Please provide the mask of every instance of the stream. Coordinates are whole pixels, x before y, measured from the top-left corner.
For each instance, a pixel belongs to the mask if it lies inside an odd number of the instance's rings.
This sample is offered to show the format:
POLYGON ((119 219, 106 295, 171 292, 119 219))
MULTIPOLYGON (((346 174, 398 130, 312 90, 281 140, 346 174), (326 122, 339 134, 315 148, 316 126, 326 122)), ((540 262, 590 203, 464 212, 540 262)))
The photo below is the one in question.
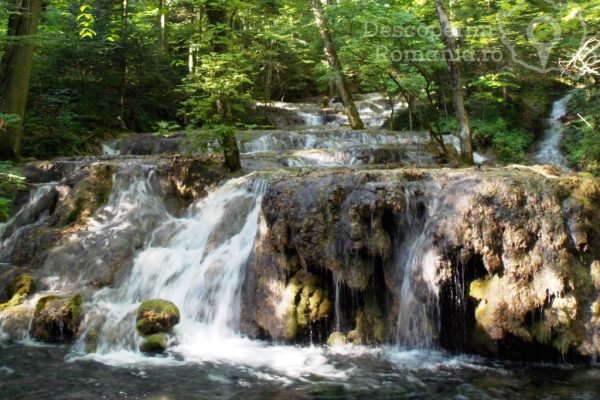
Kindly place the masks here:
MULTIPOLYGON (((427 210, 417 208, 422 188, 406 186, 406 235, 398 249, 396 267, 402 301, 398 314, 394 344, 370 346, 350 344, 327 346, 315 339, 299 346, 254 339, 240 333, 242 296, 248 262, 261 227, 261 204, 271 181, 261 168, 351 168, 388 162, 424 166, 436 164, 422 147, 427 139, 419 132, 398 137, 384 130, 355 133, 339 127, 344 121, 333 121, 325 128, 326 121, 306 106, 295 108, 288 104, 271 105, 296 111, 306 126, 271 132, 259 132, 241 144, 245 166, 256 171, 227 181, 175 214, 160 194, 157 168, 143 159, 126 158, 137 151, 134 143, 108 143, 105 157, 118 165, 107 202, 92 215, 87 230, 70 233, 60 250, 47 257, 42 268, 46 290, 19 306, 32 311, 41 295, 83 292, 85 314, 80 330, 80 338, 72 345, 48 345, 31 340, 28 324, 18 330, 17 340, 9 335, 6 316, 0 313, 0 397, 5 398, 139 399, 236 398, 253 399, 273 398, 306 399, 375 398, 506 399, 515 398, 594 399, 600 391, 600 369, 594 366, 509 362, 445 351, 437 345, 439 314, 437 303, 440 289, 431 277, 437 259, 428 233, 440 214, 452 204, 434 201, 427 210), (181 322, 174 328, 171 346, 164 355, 150 356, 139 351, 142 339, 135 330, 135 312, 141 301, 156 297, 176 303, 181 313, 181 322), (87 283, 95 280, 97 272, 112 262, 103 252, 114 254, 124 251, 118 245, 134 240, 136 251, 128 260, 126 272, 111 285, 92 291, 87 283), (84 337, 92 328, 99 335, 96 352, 86 355, 84 337), (417 294, 417 281, 426 286, 417 294)), ((57 183, 49 182, 34 192, 21 214, 0 229, 0 262, 10 263, 15 241, 30 226, 44 223, 48 217, 41 204, 57 183)), ((368 97, 358 106, 371 126, 381 126, 390 112, 379 97, 368 97)), ((554 151, 556 141, 554 133, 543 145, 539 156, 561 165, 554 151)), ((333 312, 337 329, 343 319, 336 288, 333 312)), ((552 121, 559 121, 568 98, 553 110, 552 121)))

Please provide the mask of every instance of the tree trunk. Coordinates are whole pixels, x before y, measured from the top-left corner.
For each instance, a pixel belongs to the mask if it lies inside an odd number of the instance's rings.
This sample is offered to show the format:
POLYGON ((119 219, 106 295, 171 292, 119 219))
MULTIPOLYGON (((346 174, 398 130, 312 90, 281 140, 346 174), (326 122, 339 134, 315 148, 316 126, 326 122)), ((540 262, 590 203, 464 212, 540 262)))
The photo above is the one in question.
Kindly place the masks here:
POLYGON ((15 0, 15 13, 10 15, 8 25, 8 40, 0 67, 0 113, 17 115, 20 119, 18 122, 7 125, 0 117, 0 159, 18 161, 20 157, 22 135, 23 131, 23 118, 25 113, 34 55, 34 46, 31 40, 31 35, 36 35, 42 8, 42 0, 15 0))
POLYGON ((121 129, 128 130, 128 126, 126 122, 125 110, 126 104, 127 72, 128 74, 127 61, 128 35, 129 5, 128 0, 122 0, 121 19, 122 42, 124 46, 120 50, 119 60, 120 64, 121 81, 119 88, 119 113, 118 120, 120 121, 121 129))
POLYGON ((159 0, 159 44, 160 48, 164 53, 168 53, 168 43, 166 35, 166 19, 165 0, 159 0))
POLYGON ((462 161, 469 164, 473 164, 472 137, 468 115, 464 103, 464 95, 461 84, 460 71, 456 59, 456 49, 454 40, 452 35, 450 22, 443 5, 442 0, 435 0, 436 9, 440 23, 442 37, 445 47, 445 57, 451 83, 452 94, 455 113, 459 130, 461 157, 462 161))
POLYGON ((324 52, 332 72, 335 83, 343 105, 345 113, 349 120, 350 126, 354 129, 363 129, 364 125, 361 119, 351 95, 345 78, 343 74, 342 66, 338 56, 330 33, 328 29, 324 18, 320 0, 311 0, 312 8, 314 15, 316 24, 324 43, 324 52))
MULTIPOLYGON (((209 25, 215 29, 212 46, 213 50, 217 53, 223 53, 227 52, 226 38, 230 28, 230 24, 227 17, 227 11, 225 7, 210 1, 206 5, 206 14, 209 25)), ((241 169, 240 154, 238 144, 234 133, 225 135, 221 140, 225 160, 225 164, 230 171, 233 172, 241 169)), ((215 101, 215 105, 219 118, 219 122, 224 125, 231 125, 231 111, 226 98, 220 98, 215 101)))

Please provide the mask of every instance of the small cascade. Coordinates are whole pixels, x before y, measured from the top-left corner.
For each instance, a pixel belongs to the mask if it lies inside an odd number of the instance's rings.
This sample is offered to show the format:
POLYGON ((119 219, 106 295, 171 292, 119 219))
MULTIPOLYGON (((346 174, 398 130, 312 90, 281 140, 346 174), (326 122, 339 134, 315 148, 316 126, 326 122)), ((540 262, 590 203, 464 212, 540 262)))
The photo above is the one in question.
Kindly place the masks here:
POLYGON ((344 128, 331 128, 323 127, 318 129, 312 128, 295 131, 267 131, 255 133, 254 137, 241 143, 241 151, 247 156, 259 156, 263 153, 276 152, 281 159, 281 165, 291 167, 318 166, 322 167, 337 166, 349 166, 361 164, 393 163, 418 164, 433 164, 433 158, 424 150, 424 145, 429 140, 426 134, 413 132, 401 134, 384 130, 372 131, 355 131, 344 128))
MULTIPOLYGON (((348 125, 348 119, 344 112, 343 105, 335 99, 331 99, 327 108, 321 108, 317 103, 292 103, 283 101, 266 103, 257 103, 258 106, 264 108, 275 126, 282 128, 301 125, 306 126, 321 126, 325 125, 336 126, 348 125)), ((393 112, 405 107, 405 103, 399 101, 391 102, 385 95, 378 93, 370 93, 372 94, 355 95, 355 104, 361 118, 365 126, 371 128, 382 128, 391 116, 393 112)))
POLYGON ((181 313, 181 322, 175 329, 176 342, 183 346, 194 346, 235 336, 239 321, 239 294, 244 276, 244 269, 251 251, 257 230, 260 201, 266 188, 266 181, 248 176, 242 178, 230 180, 206 198, 192 205, 184 218, 169 217, 155 229, 146 248, 136 256, 130 275, 116 288, 97 292, 89 306, 92 311, 85 322, 86 326, 98 330, 98 353, 104 355, 122 351, 138 352, 139 338, 135 329, 135 312, 140 302, 154 298, 169 300, 178 305, 181 313))
POLYGON ((400 293, 400 308, 397 323, 397 339, 400 346, 407 348, 433 348, 439 333, 439 316, 438 301, 439 289, 434 282, 438 258, 433 249, 429 239, 425 234, 421 234, 412 243, 407 246, 405 255, 401 262, 402 266, 402 281, 400 293))
POLYGON ((116 140, 108 143, 103 143, 101 146, 102 150, 102 154, 105 156, 117 156, 121 153, 118 147, 119 142, 120 141, 116 140))
POLYGON ((59 251, 51 252, 45 261, 43 267, 46 273, 62 277, 66 286, 84 287, 86 285, 101 282, 111 276, 120 276, 123 269, 129 266, 125 261, 135 253, 136 249, 144 244, 148 233, 170 216, 156 185, 155 168, 152 164, 128 163, 121 164, 112 178, 112 188, 107 203, 96 211, 87 223, 87 229, 73 233, 62 244, 59 251))
POLYGON ((341 282, 339 278, 334 274, 334 323, 335 331, 341 332, 342 327, 341 316, 342 312, 341 303, 341 282))
MULTIPOLYGON (((453 146, 460 155, 460 138, 453 134, 448 134, 443 136, 444 144, 453 146)), ((482 164, 487 161, 486 157, 476 152, 473 152, 473 160, 475 164, 482 164)))
POLYGON ((407 234, 403 244, 397 250, 398 278, 401 282, 399 299, 400 303, 396 327, 396 336, 397 342, 401 347, 411 349, 417 348, 428 349, 435 347, 440 328, 439 304, 439 288, 436 282, 437 270, 439 260, 428 228, 434 221, 433 214, 439 211, 439 203, 436 198, 427 210, 422 210, 423 204, 418 201, 418 196, 414 191, 407 188, 405 192, 406 211, 405 216, 405 227, 407 234))
POLYGON ((551 164, 564 170, 568 170, 568 164, 561 151, 560 144, 562 138, 564 127, 561 119, 567 114, 567 106, 573 94, 568 94, 558 100, 553 104, 550 118, 548 120, 549 125, 540 144, 537 152, 534 157, 535 161, 542 164, 551 164))
POLYGON ((15 216, 5 223, 0 224, 0 263, 5 263, 9 262, 13 247, 15 242, 24 228, 32 224, 41 223, 56 202, 58 194, 55 188, 55 183, 49 183, 39 186, 31 191, 29 200, 18 212, 15 216))
POLYGON ((312 112, 312 113, 308 112, 304 112, 300 111, 298 115, 303 121, 305 126, 316 126, 325 125, 325 123, 324 116, 319 113, 312 112))

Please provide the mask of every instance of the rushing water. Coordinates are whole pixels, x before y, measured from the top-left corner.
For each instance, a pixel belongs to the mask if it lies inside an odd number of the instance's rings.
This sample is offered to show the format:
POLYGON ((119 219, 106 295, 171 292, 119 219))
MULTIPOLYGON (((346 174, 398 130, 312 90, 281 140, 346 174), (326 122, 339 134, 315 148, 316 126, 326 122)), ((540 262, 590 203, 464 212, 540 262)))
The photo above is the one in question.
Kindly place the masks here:
MULTIPOLYGON (((207 352, 211 354, 218 348, 227 349, 227 340, 235 336, 239 319, 239 294, 244 276, 244 268, 252 248, 257 229, 260 200, 265 190, 265 180, 244 178, 230 180, 206 198, 192 205, 186 216, 182 218, 169 217, 153 231, 148 246, 136 256, 129 276, 116 288, 102 290, 96 293, 87 307, 93 311, 87 315, 84 326, 97 331, 99 338, 97 356, 110 360, 141 357, 139 350, 140 339, 135 332, 135 312, 141 301, 151 298, 170 300, 179 306, 182 320, 175 330, 176 352, 180 350, 183 355, 207 352)), ((146 193, 139 193, 137 198, 152 197, 146 193)), ((83 350, 83 338, 78 349, 83 350)))
MULTIPOLYGON (((436 350, 439 329, 438 290, 435 280, 436 258, 427 225, 444 214, 446 205, 433 202, 420 211, 423 201, 417 192, 406 192, 406 239, 397 246, 397 275, 401 299, 396 326, 396 346, 377 347, 355 346, 290 346, 250 339, 240 334, 240 291, 259 226, 260 205, 268 183, 255 173, 225 182, 206 197, 192 204, 182 217, 173 215, 156 191, 153 167, 142 163, 123 164, 113 178, 113 189, 106 205, 95 213, 87 230, 70 234, 61 250, 50 255, 45 264, 52 293, 63 290, 84 290, 96 273, 111 263, 110 254, 125 251, 111 243, 130 245, 133 240, 136 248, 126 274, 112 287, 86 292, 81 339, 72 347, 35 344, 28 339, 28 326, 22 327, 21 343, 0 342, 0 398, 141 398, 164 399, 195 398, 446 398, 450 399, 543 398, 595 398, 600 391, 600 369, 564 365, 528 365, 498 362, 476 357, 449 354, 436 350), (135 329, 135 312, 141 301, 155 297, 175 302, 181 311, 181 322, 174 328, 167 354, 151 357, 138 351, 141 340, 135 329), (97 353, 84 353, 86 332, 93 330, 98 334, 97 353)), ((309 131, 302 132, 266 133, 241 144, 244 154, 275 152, 283 154, 288 166, 356 165, 364 148, 402 147, 423 139, 418 134, 398 135, 387 132, 309 131)), ((57 195, 54 183, 33 190, 30 201, 12 221, 0 227, 2 258, 9 260, 12 241, 25 226, 42 221, 57 195)), ((338 329, 344 325, 339 281, 334 277, 334 326, 338 329)), ((551 119, 558 123, 568 100, 556 105, 551 119)), ((32 309, 41 292, 21 307, 32 309)), ((5 317, 0 315, 0 329, 5 317)))
MULTIPOLYGON (((274 114, 274 122, 277 127, 283 127, 303 125, 306 126, 321 126, 326 125, 339 126, 348 124, 348 119, 343 110, 343 105, 339 102, 335 101, 331 101, 326 109, 322 109, 319 104, 311 103, 296 103, 278 101, 266 103, 258 103, 258 107, 266 107, 268 113, 274 114), (286 114, 291 114, 295 118, 281 118, 286 114)), ((405 103, 398 101, 392 101, 383 95, 378 93, 373 93, 362 95, 355 95, 355 104, 361 118, 365 126, 371 128, 378 128, 383 126, 391 116, 393 112, 406 107, 405 103)))
POLYGON ((548 126, 544 137, 534 158, 536 162, 543 164, 550 164, 566 170, 568 169, 568 164, 561 151, 560 144, 562 138, 564 127, 561 119, 567 114, 567 106, 572 96, 571 93, 558 100, 553 104, 550 118, 548 120, 548 126))
MULTIPOLYGON (((256 399, 274 398, 297 399, 363 399, 367 398, 428 399, 595 399, 600 391, 600 369, 565 365, 559 367, 540 364, 501 363, 468 356, 449 356, 442 353, 417 351, 399 351, 387 348, 368 349, 324 348, 275 348, 279 354, 273 365, 247 365, 214 360, 201 363, 150 359, 126 366, 107 365, 86 359, 70 359, 67 348, 58 346, 38 346, 0 345, 0 391, 3 399, 21 398, 94 399, 197 399, 201 398, 256 399), (311 372, 290 368, 286 371, 276 367, 295 358, 299 351, 320 361, 311 372), (319 373, 327 365, 329 373, 319 373)), ((263 355, 258 352, 253 358, 258 359, 263 355)))

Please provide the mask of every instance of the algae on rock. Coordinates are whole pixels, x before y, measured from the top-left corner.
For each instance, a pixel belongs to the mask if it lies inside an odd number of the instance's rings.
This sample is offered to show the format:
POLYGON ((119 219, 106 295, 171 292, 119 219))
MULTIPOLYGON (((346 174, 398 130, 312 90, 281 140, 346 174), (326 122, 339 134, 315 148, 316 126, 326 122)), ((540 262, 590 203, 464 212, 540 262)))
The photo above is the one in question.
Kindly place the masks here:
POLYGON ((175 304, 169 301, 160 299, 151 299, 143 302, 138 308, 136 322, 136 327, 139 333, 144 336, 151 335, 157 333, 168 333, 180 320, 180 315, 179 310, 175 304))
POLYGON ((21 304, 26 297, 31 294, 35 291, 35 284, 33 279, 31 275, 25 274, 21 274, 14 278, 13 281, 8 284, 5 291, 8 296, 9 300, 4 303, 0 303, 0 311, 1 311, 9 307, 12 307, 21 304))
POLYGON ((69 342, 75 339, 77 335, 82 316, 81 304, 82 300, 80 295, 76 295, 69 298, 54 296, 47 296, 39 299, 35 309, 30 332, 32 337, 37 340, 51 342, 69 342))

